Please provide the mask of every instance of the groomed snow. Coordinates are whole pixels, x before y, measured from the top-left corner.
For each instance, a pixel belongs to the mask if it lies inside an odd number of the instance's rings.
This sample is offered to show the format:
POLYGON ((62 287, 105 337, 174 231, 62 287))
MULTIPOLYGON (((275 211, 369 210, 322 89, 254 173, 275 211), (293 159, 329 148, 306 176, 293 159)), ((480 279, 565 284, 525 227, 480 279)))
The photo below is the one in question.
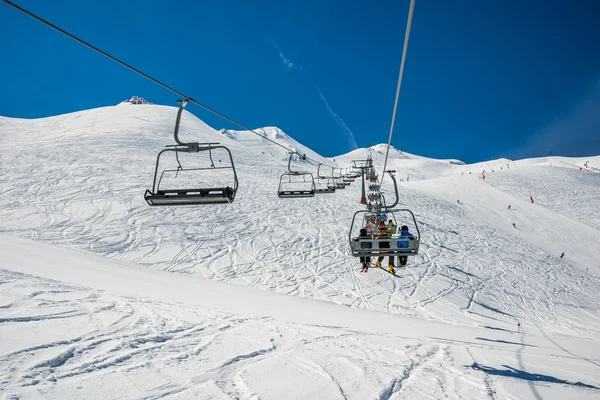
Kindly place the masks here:
MULTIPOLYGON (((377 268, 361 274, 358 262, 349 255, 347 236, 352 214, 361 207, 358 180, 347 189, 309 199, 279 199, 276 194, 279 177, 288 165, 286 151, 248 132, 215 130, 186 112, 181 131, 182 140, 219 141, 232 151, 241 187, 234 203, 226 206, 151 208, 143 201, 143 192, 151 187, 156 153, 172 141, 175 107, 124 104, 37 120, 0 119, 0 338, 0 391, 7 398, 328 398, 400 398, 533 399, 598 398, 600 394, 600 298, 600 219, 600 157, 497 160, 468 166, 457 160, 433 160, 391 149, 389 167, 399 171, 401 203, 415 212, 423 240, 420 254, 394 277, 377 268)), ((365 148, 329 160, 318 155, 275 127, 260 132, 319 161, 344 167, 368 155, 365 148)), ((377 145, 372 154, 379 173, 386 147, 377 145)), ((293 166, 316 174, 316 168, 302 160, 293 166)), ((214 153, 214 162, 227 166, 225 154, 214 153)), ((229 177, 224 173, 206 178, 212 182, 229 177)), ((391 184, 387 177, 383 185, 389 199, 391 184)))

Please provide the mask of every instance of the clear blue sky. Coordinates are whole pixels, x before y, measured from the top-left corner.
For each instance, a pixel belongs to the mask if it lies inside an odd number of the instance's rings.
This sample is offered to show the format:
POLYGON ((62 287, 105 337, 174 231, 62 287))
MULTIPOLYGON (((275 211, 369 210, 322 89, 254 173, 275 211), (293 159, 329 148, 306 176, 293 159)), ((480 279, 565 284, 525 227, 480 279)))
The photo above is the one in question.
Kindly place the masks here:
MULTIPOLYGON (((189 1, 117 0, 15 0, 17 3, 206 104, 251 127, 277 126, 326 157, 351 151, 350 129, 359 147, 387 141, 408 9, 408 0, 395 1, 297 0, 293 1, 227 0, 189 1)), ((548 154, 576 156, 600 155, 600 1, 495 0, 417 0, 393 143, 400 150, 436 158, 457 158, 470 163, 493 158, 539 156, 548 154)), ((41 117, 113 104, 137 94, 155 103, 175 105, 176 96, 0 2, 0 115, 15 117, 41 117)), ((190 104, 188 109, 215 128, 236 128, 190 104)), ((170 141, 170 132, 165 132, 165 142, 170 141)))

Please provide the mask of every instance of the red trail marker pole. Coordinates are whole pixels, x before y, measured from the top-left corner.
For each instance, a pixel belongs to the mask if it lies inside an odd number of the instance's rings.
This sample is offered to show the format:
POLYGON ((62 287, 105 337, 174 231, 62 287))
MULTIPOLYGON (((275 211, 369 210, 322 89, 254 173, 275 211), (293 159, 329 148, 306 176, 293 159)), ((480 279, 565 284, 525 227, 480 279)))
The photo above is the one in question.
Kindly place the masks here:
POLYGON ((518 329, 518 333, 520 333, 520 327, 521 325, 519 321, 518 320, 518 325, 517 323, 518 329))

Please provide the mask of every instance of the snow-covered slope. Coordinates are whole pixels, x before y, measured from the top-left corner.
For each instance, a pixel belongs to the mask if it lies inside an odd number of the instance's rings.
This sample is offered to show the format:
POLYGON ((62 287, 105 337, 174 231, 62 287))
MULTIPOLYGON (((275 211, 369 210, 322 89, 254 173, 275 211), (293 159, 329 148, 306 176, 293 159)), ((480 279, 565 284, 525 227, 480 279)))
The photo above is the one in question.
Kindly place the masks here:
MULTIPOLYGON (((0 369, 0 390, 19 397, 39 392, 50 398, 86 397, 113 398, 126 383, 109 377, 124 370, 143 385, 122 397, 154 397, 170 393, 173 397, 196 398, 203 392, 207 398, 338 398, 451 397, 460 398, 593 398, 599 395, 598 336, 600 329, 600 236, 598 214, 600 207, 600 157, 577 159, 558 157, 520 161, 498 160, 469 165, 456 160, 434 160, 391 149, 388 167, 399 171, 401 203, 415 212, 423 238, 421 253, 394 277, 378 269, 361 275, 358 262, 348 255, 347 235, 352 214, 359 209, 360 183, 332 194, 305 199, 279 199, 276 194, 280 174, 287 168, 287 151, 249 132, 216 130, 185 112, 180 135, 183 141, 220 142, 231 150, 241 185, 232 205, 197 207, 151 208, 143 201, 144 190, 151 187, 157 152, 171 142, 176 107, 125 104, 37 120, 0 119, 0 224, 2 257, 0 337, 11 337, 34 326, 35 333, 2 347, 2 365, 22 363, 23 369, 0 369), (55 332, 63 317, 42 317, 48 307, 85 331, 55 332), (64 247, 104 257, 88 265, 64 247), (231 325, 229 313, 240 313, 235 330, 220 335, 220 324, 231 325), (212 344, 203 347, 205 325, 212 344), (525 333, 513 333, 519 320, 525 333), (266 342, 259 332, 274 332, 266 342), (129 270, 124 261, 145 269, 129 270), (293 381, 299 370, 307 380, 293 381), (180 273, 169 276, 153 269, 180 273), (217 286, 214 280, 236 286, 217 286), (156 361, 157 353, 170 361, 156 361), (20 242, 14 236, 38 242, 20 242), (299 297, 326 302, 313 303, 299 297)), ((276 128, 264 128, 258 132, 324 163, 345 167, 368 154, 365 148, 327 160, 276 128)), ((373 156, 378 172, 383 165, 385 145, 374 146, 373 156)), ((313 165, 297 160, 293 167, 317 173, 313 165)), ((228 163, 223 154, 215 153, 215 163, 228 163)), ((389 197, 391 183, 387 177, 383 186, 389 197)))

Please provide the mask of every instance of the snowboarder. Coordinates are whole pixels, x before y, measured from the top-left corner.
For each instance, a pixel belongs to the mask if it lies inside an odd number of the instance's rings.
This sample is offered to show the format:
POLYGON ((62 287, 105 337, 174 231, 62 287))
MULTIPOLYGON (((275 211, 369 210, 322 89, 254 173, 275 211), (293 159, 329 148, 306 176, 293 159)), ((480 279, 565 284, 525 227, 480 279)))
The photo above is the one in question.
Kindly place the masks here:
POLYGON ((562 259, 564 257, 565 253, 563 251, 560 257, 562 259))
POLYGON ((514 228, 516 228, 516 224, 513 222, 512 224, 514 228))

